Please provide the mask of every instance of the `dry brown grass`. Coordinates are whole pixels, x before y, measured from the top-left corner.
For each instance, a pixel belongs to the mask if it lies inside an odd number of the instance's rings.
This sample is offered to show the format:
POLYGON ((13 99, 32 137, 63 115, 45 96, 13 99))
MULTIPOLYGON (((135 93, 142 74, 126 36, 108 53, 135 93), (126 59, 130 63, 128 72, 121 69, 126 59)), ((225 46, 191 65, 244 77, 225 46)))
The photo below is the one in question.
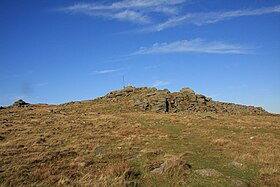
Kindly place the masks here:
POLYGON ((212 144, 222 146, 228 145, 230 142, 231 141, 226 139, 220 138, 218 139, 216 139, 212 140, 212 144))
POLYGON ((113 164, 108 167, 104 168, 104 171, 101 173, 106 176, 117 177, 122 177, 126 171, 128 171, 130 168, 128 164, 129 163, 121 162, 123 163, 119 163, 113 164))
POLYGON ((57 106, 34 106, 32 110, 13 108, 0 110, 0 182, 2 186, 107 186, 141 185, 146 186, 232 186, 231 179, 245 180, 253 186, 277 186, 280 181, 279 177, 280 159, 280 119, 279 115, 269 116, 236 116, 217 114, 206 115, 198 114, 191 115, 181 114, 165 114, 146 112, 136 112, 131 109, 125 109, 125 104, 91 101, 80 103, 75 103, 57 106), (193 169, 212 168, 222 172, 224 177, 218 178, 202 178, 193 173, 193 169), (154 174, 150 171, 165 161, 169 161, 162 174, 154 174), (241 162, 245 167, 235 168, 226 164, 233 161, 241 162))

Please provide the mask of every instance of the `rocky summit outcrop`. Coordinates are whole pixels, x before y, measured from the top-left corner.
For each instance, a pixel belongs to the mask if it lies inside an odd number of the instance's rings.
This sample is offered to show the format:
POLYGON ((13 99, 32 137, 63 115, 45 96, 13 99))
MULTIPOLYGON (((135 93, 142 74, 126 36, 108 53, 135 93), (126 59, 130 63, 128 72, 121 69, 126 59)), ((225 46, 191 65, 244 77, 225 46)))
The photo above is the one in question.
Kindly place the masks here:
POLYGON ((14 102, 13 106, 16 107, 21 108, 25 108, 30 106, 30 104, 20 99, 21 100, 19 100, 15 102, 14 102))
POLYGON ((188 88, 184 88, 177 92, 172 93, 166 89, 162 90, 158 90, 154 88, 143 87, 137 88, 130 86, 128 86, 123 89, 111 92, 106 95, 101 99, 106 99, 111 101, 128 100, 131 105, 138 109, 146 111, 163 112, 174 113, 180 112, 187 113, 219 113, 242 114, 268 114, 263 108, 259 107, 248 106, 230 103, 214 101, 212 99, 201 94, 196 94, 192 89, 188 88))

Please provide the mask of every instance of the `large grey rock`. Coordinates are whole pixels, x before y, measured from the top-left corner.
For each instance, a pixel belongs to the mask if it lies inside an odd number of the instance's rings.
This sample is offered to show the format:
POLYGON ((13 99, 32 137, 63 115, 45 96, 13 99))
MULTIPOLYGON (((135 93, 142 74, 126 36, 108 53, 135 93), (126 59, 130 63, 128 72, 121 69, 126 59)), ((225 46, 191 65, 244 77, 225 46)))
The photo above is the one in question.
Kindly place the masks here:
POLYGON ((30 104, 26 102, 20 99, 21 100, 19 100, 15 102, 14 102, 13 106, 20 108, 28 107, 29 105, 30 104))
POLYGON ((205 96, 201 94, 197 94, 196 97, 197 102, 202 103, 206 103, 207 99, 206 101, 206 96, 205 96))
POLYGON ((192 113, 219 113, 240 114, 244 114, 249 115, 253 114, 255 115, 264 114, 268 114, 265 110, 260 107, 247 106, 243 105, 213 101, 212 98, 207 97, 201 94, 196 94, 192 89, 188 88, 184 88, 179 91, 181 92, 175 92, 171 93, 168 89, 160 90, 155 89, 157 88, 149 88, 145 87, 137 88, 130 86, 128 86, 123 89, 111 92, 102 98, 112 101, 118 101, 124 99, 128 99, 130 104, 136 108, 145 111, 162 112, 177 113, 175 112, 192 113))
POLYGON ((159 167, 152 170, 151 173, 153 173, 162 174, 165 168, 168 163, 168 162, 166 159, 159 167))
POLYGON ((124 89, 125 92, 130 93, 128 92, 133 92, 135 89, 136 88, 130 85, 128 87, 127 85, 124 89))
POLYGON ((192 89, 188 88, 184 88, 179 91, 181 92, 179 93, 184 94, 180 96, 183 97, 186 95, 186 98, 184 99, 187 99, 192 102, 195 102, 196 100, 196 95, 194 91, 192 89))
POLYGON ((179 91, 182 93, 184 93, 188 95, 195 95, 195 93, 192 89, 188 88, 183 88, 179 91))

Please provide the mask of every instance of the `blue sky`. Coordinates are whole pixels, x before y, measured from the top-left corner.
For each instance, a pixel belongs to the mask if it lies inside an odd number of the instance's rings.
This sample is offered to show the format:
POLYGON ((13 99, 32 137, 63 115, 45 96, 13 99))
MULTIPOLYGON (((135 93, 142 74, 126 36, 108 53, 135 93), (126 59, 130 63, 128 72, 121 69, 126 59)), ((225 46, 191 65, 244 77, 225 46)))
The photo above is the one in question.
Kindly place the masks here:
POLYGON ((125 82, 134 86, 154 86, 160 89, 167 88, 172 91, 178 91, 183 87, 189 87, 200 93, 211 97, 215 100, 263 107, 270 112, 280 113, 280 1, 272 0, 213 0, 155 0, 85 1, 59 0, 55 1, 41 0, 2 0, 0 6, 0 105, 9 105, 19 98, 32 103, 47 103, 56 104, 78 100, 92 99, 104 95, 110 91, 122 88, 122 77, 125 76, 125 82))

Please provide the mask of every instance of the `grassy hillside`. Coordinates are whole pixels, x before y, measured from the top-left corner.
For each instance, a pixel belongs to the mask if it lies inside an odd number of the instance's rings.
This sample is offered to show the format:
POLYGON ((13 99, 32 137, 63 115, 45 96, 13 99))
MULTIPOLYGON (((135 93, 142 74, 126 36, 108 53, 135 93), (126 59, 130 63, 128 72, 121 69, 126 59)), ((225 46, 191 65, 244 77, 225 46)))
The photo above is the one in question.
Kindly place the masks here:
POLYGON ((101 99, 96 100, 72 103, 57 106, 47 105, 33 105, 27 108, 20 108, 12 107, 0 110, 0 186, 7 186, 214 186, 280 186, 280 115, 259 115, 253 116, 221 114, 172 114, 136 111, 128 107, 126 102, 108 102, 101 99))

